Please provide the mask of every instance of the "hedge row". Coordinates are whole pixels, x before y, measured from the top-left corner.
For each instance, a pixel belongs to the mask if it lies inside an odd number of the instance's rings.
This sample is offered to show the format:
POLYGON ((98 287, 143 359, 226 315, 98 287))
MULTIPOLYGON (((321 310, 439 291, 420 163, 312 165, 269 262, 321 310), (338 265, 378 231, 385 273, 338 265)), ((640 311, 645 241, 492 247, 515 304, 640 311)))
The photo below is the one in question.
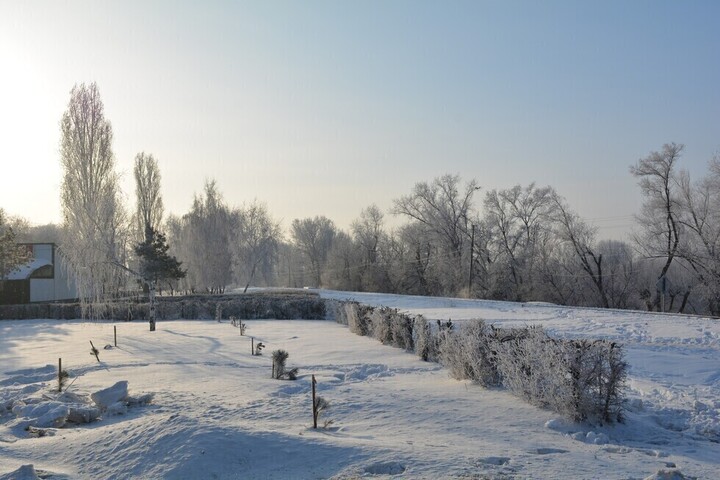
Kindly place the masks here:
POLYGON ((447 368, 452 377, 461 380, 471 380, 481 385, 503 387, 534 405, 550 409, 577 421, 591 420, 609 422, 620 421, 622 417, 623 393, 627 371, 622 346, 606 340, 553 339, 540 327, 531 327, 507 329, 494 327, 481 320, 468 321, 457 327, 450 323, 434 325, 421 316, 413 317, 385 307, 376 308, 352 302, 338 302, 332 307, 336 322, 346 324, 353 333, 374 337, 385 344, 413 351, 423 360, 438 362, 447 368))
MULTIPOLYGON (((325 301, 315 295, 261 294, 246 294, 244 295, 225 295, 217 296, 201 295, 190 297, 159 297, 156 307, 157 318, 161 320, 182 319, 214 319, 219 304, 223 318, 235 317, 239 319, 325 319, 325 301)), ((79 303, 70 304, 58 303, 15 305, 0 306, 0 319, 27 319, 38 318, 61 319, 75 319, 84 318, 110 320, 135 320, 148 318, 149 303, 129 300, 89 305, 84 311, 79 303)))

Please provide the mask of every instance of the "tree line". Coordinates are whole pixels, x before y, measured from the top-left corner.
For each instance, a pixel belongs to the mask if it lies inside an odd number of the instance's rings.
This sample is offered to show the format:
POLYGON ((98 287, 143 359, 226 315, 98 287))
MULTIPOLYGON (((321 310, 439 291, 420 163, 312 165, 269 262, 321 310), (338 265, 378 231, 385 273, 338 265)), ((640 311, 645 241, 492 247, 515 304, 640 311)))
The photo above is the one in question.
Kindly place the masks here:
MULTIPOLYGON (((209 179, 184 215, 164 215, 158 163, 151 154, 139 153, 135 160, 136 199, 131 213, 121 200, 112 150, 112 127, 105 117, 96 84, 82 84, 72 89, 70 102, 61 122, 61 158, 64 173, 61 198, 64 222, 58 228, 39 226, 35 234, 55 235, 76 276, 82 297, 94 301, 127 294, 136 272, 143 273, 143 260, 136 247, 143 242, 151 245, 155 235, 161 235, 164 256, 179 261, 176 271, 155 271, 152 284, 166 292, 222 293, 230 286, 246 289, 250 286, 319 287, 344 290, 521 301, 538 301, 569 305, 682 312, 720 315, 720 156, 711 160, 706 175, 695 181, 679 165, 684 146, 671 142, 628 167, 644 195, 634 233, 626 240, 602 240, 589 222, 579 216, 553 187, 533 184, 483 191, 478 181, 449 174, 415 184, 409 193, 398 195, 387 213, 374 205, 365 206, 346 232, 324 215, 292 220, 287 233, 262 202, 255 201, 239 206, 228 206, 214 181, 209 179), (406 223, 392 229, 386 225, 386 215, 400 216, 406 223)), ((32 237, 32 229, 15 218, 15 231, 32 237)))

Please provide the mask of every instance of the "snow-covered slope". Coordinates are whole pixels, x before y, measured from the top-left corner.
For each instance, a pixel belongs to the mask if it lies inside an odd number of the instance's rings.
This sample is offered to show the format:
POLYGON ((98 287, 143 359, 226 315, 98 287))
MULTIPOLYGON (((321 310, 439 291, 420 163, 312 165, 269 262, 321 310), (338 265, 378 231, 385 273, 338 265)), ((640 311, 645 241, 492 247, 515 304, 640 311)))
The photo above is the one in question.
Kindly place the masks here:
POLYGON ((0 414, 0 478, 33 478, 21 465, 30 464, 44 478, 536 478, 645 478, 662 470, 678 470, 688 477, 715 478, 720 468, 720 325, 714 320, 632 312, 574 309, 556 306, 321 291, 326 298, 351 298, 374 305, 387 305, 431 318, 461 320, 475 317, 502 324, 542 323, 553 335, 615 338, 626 345, 630 367, 627 422, 617 426, 576 425, 525 403, 508 393, 452 380, 439 365, 423 362, 413 355, 352 334, 346 327, 327 321, 249 321, 247 334, 268 345, 263 356, 250 356, 250 339, 228 324, 214 321, 176 321, 159 323, 157 332, 149 333, 144 322, 118 323, 118 348, 102 349, 113 340, 113 324, 46 321, 0 321, 0 412, 14 400, 49 402, 55 397, 57 358, 71 374, 69 390, 81 401, 92 393, 126 380, 132 397, 154 394, 151 404, 135 403, 123 413, 106 412, 94 423, 36 430, 32 436, 21 428, 31 420, 6 412, 0 414), (290 352, 289 365, 301 367, 298 381, 271 380, 271 351, 280 348, 290 352), (330 402, 327 428, 312 429, 310 374, 316 374, 319 394, 330 402), (100 348, 100 364, 90 354, 89 339, 100 348))

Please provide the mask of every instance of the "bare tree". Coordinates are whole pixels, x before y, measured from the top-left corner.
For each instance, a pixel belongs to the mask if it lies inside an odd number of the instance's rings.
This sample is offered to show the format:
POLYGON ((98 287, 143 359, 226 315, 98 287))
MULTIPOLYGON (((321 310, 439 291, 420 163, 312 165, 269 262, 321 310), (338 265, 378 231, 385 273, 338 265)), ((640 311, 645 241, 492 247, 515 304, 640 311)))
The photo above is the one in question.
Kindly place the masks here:
POLYGON ((387 241, 387 235, 383 230, 384 216, 378 207, 373 204, 361 211, 360 218, 354 221, 351 227, 354 240, 362 253, 359 265, 361 271, 359 273, 361 281, 360 290, 381 291, 386 287, 386 279, 387 275, 381 261, 381 254, 383 250, 383 243, 387 241))
POLYGON ((163 202, 160 189, 161 176, 157 160, 152 155, 141 152, 135 156, 134 173, 136 188, 136 212, 135 217, 137 233, 137 238, 142 238, 149 227, 154 231, 159 231, 161 226, 164 211, 163 202))
POLYGON ((20 230, 18 231, 14 225, 11 225, 15 231, 18 241, 26 243, 60 243, 61 239, 61 230, 59 226, 50 222, 49 224, 37 225, 28 225, 20 230))
MULTIPOLYGON (((659 279, 664 278, 678 253, 681 243, 680 205, 677 191, 677 179, 676 166, 685 145, 672 143, 665 144, 660 152, 654 151, 646 157, 639 160, 636 165, 630 167, 631 174, 638 178, 638 183, 645 198, 640 213, 636 218, 642 230, 635 240, 646 258, 661 258, 665 260, 657 277, 659 279)), ((655 298, 654 305, 659 306, 660 299, 659 294, 655 298)))
POLYGON ((553 193, 551 187, 536 188, 534 182, 524 188, 518 185, 506 190, 492 190, 487 193, 484 201, 486 222, 490 229, 490 237, 498 254, 502 267, 509 272, 510 290, 515 293, 507 296, 515 301, 534 297, 534 265, 538 256, 537 248, 540 242, 540 236, 544 233, 543 220, 547 219, 551 203, 550 199, 553 193))
MULTIPOLYGON (((104 108, 96 83, 76 85, 72 90, 70 101, 61 121, 61 163, 64 170, 61 191, 63 222, 63 238, 61 247, 70 265, 84 306, 88 306, 120 291, 126 281, 125 266, 127 250, 127 224, 121 201, 112 147, 112 127, 104 116, 104 108)), ((89 312, 84 307, 84 315, 89 312)))
POLYGON ((204 195, 195 196, 191 210, 183 219, 186 229, 185 238, 189 245, 185 253, 187 257, 177 256, 184 261, 188 271, 194 269, 194 273, 187 273, 199 283, 195 285, 204 288, 210 293, 223 293, 226 286, 231 283, 232 261, 232 255, 230 249, 231 221, 230 212, 217 188, 216 182, 214 180, 205 182, 204 195))
POLYGON ((403 247, 401 251, 402 284, 401 289, 406 293, 420 295, 438 295, 443 293, 441 274, 438 262, 447 263, 447 259, 438 256, 438 248, 429 234, 425 225, 419 222, 412 222, 400 228, 399 235, 399 240, 403 247))
POLYGON ((474 179, 468 182, 463 190, 460 189, 460 176, 448 174, 434 179, 431 183, 420 182, 415 185, 411 194, 399 198, 394 201, 393 213, 406 216, 426 226, 443 241, 448 250, 458 257, 462 256, 462 250, 469 233, 469 220, 472 215, 472 199, 475 192, 480 188, 474 179))
POLYGON ((310 267, 312 271, 314 286, 318 287, 322 285, 322 275, 328 255, 333 243, 337 230, 333 222, 329 219, 323 216, 317 216, 313 218, 296 219, 292 222, 291 233, 295 244, 310 263, 310 267))
POLYGON ((236 278, 240 282, 245 283, 245 293, 260 269, 267 282, 277 261, 279 246, 282 237, 280 224, 271 218, 266 205, 255 202, 248 206, 234 211, 233 216, 234 231, 232 236, 233 266, 236 278))
MULTIPOLYGON (((720 212, 718 208, 720 201, 720 157, 716 156, 709 164, 709 174, 698 182, 692 183, 689 175, 686 171, 679 174, 679 189, 683 215, 679 219, 687 234, 687 240, 680 245, 679 254, 687 262, 699 281, 710 313, 714 315, 720 314, 720 212)), ((689 294, 689 289, 684 295, 680 308, 685 307, 689 294)))
POLYGON ((558 238, 565 243, 570 246, 581 269, 592 282, 602 307, 606 308, 610 307, 608 296, 606 291, 603 255, 597 251, 594 245, 595 230, 584 221, 575 213, 571 211, 562 197, 555 192, 551 197, 553 209, 552 214, 558 238))
POLYGON ((350 291, 362 291, 364 285, 362 279, 364 258, 356 242, 346 233, 340 230, 336 232, 331 248, 328 254, 325 276, 325 280, 329 288, 350 291))
POLYGON ((604 290, 607 296, 609 304, 612 308, 633 309, 641 307, 638 301, 637 293, 638 277, 637 259, 631 245, 625 242, 616 240, 602 240, 597 243, 596 248, 598 255, 602 255, 605 285, 604 290))
POLYGON ((433 243, 439 256, 436 260, 445 264, 446 270, 443 276, 445 279, 444 294, 457 294, 464 284, 465 273, 463 258, 469 251, 468 247, 471 233, 471 219, 475 216, 472 203, 473 196, 479 187, 474 179, 466 183, 465 187, 461 188, 459 175, 445 175, 434 179, 431 183, 423 182, 416 183, 411 194, 395 199, 392 213, 408 217, 424 227, 427 233, 433 237, 433 243))
POLYGON ((188 216, 178 217, 170 214, 165 221, 165 229, 168 233, 169 254, 177 258, 182 260, 186 270, 186 276, 181 279, 173 279, 165 280, 164 283, 171 291, 176 289, 194 293, 196 288, 202 284, 200 277, 200 266, 196 263, 199 261, 197 253, 192 242, 188 216))

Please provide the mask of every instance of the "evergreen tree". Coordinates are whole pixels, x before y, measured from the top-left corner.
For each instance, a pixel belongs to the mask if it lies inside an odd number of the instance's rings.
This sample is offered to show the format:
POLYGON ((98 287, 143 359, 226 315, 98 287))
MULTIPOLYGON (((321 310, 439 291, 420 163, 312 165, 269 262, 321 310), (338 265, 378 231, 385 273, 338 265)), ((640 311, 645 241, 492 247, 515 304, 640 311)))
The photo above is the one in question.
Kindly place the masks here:
POLYGON ((150 331, 155 331, 155 294, 158 281, 162 280, 177 279, 185 278, 186 273, 181 267, 181 263, 175 257, 168 254, 169 247, 165 235, 149 226, 146 225, 145 236, 145 240, 136 245, 134 250, 140 262, 140 275, 143 282, 147 285, 149 292, 150 313, 149 317, 150 327, 150 331))

